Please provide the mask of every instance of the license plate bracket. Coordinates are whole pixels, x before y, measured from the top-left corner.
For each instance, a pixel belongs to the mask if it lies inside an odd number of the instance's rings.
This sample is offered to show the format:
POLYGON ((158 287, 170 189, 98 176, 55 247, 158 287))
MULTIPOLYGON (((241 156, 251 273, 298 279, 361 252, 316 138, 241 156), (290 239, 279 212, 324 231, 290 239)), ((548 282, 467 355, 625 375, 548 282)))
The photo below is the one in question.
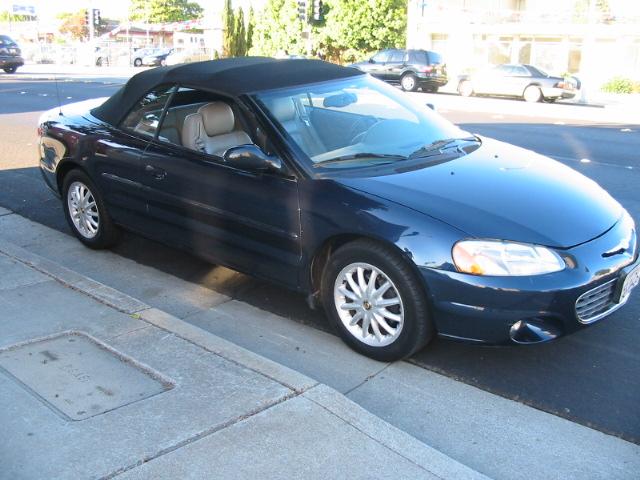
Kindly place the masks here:
POLYGON ((637 287, 640 283, 640 265, 637 265, 635 268, 628 272, 625 276, 621 278, 620 286, 616 295, 616 303, 624 303, 628 299, 630 295, 632 290, 637 287))

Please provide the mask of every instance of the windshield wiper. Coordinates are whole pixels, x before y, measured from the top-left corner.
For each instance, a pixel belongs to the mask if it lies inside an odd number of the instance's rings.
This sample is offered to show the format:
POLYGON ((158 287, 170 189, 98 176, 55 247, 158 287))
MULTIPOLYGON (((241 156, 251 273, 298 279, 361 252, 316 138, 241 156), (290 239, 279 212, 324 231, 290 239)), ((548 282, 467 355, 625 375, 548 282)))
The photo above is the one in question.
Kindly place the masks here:
POLYGON ((412 153, 407 157, 408 159, 421 158, 443 154, 442 150, 455 143, 462 142, 480 142, 480 138, 473 136, 468 137, 444 139, 435 141, 428 145, 422 147, 412 153))
POLYGON ((328 164, 337 163, 355 160, 364 159, 377 159, 400 160, 405 160, 407 157, 397 154, 392 154, 370 153, 362 152, 359 153, 344 155, 324 160, 319 161, 314 164, 314 168, 320 166, 324 166, 328 164))

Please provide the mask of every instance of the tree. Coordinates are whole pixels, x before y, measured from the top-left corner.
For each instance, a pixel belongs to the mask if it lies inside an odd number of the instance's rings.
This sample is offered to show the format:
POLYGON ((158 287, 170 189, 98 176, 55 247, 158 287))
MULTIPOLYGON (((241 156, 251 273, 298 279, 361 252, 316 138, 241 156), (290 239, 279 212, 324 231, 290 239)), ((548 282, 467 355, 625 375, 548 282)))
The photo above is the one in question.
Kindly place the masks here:
POLYGON ((59 29, 60 33, 70 35, 75 40, 83 39, 89 37, 89 31, 88 26, 86 23, 86 10, 83 9, 73 13, 68 12, 59 14, 58 18, 63 21, 59 29))
POLYGON ((247 36, 245 23, 244 14, 242 7, 239 7, 238 11, 235 15, 234 30, 235 43, 235 47, 234 56, 247 56, 247 36))
POLYGON ((376 51, 386 48, 403 47, 406 41, 407 11, 407 0, 325 0, 323 9, 324 19, 322 23, 314 29, 314 41, 330 57, 337 60, 343 60, 344 53, 348 50, 354 50, 361 53, 376 51))
POLYGON ((246 34, 246 52, 248 53, 251 49, 253 45, 253 35, 255 27, 255 14, 254 10, 252 6, 250 6, 249 10, 247 27, 246 34))
POLYGON ((234 12, 232 6, 231 0, 225 0, 225 4, 223 10, 223 52, 224 57, 231 57, 235 56, 236 44, 235 27, 234 12))
POLYGON ((253 55, 263 55, 272 56, 285 51, 290 54, 299 54, 305 51, 305 42, 302 36, 304 24, 298 17, 298 6, 296 0, 268 0, 263 9, 257 16, 255 26, 252 35, 252 46, 249 53, 253 55))
POLYGON ((0 12, 0 22, 20 22, 34 20, 37 18, 33 16, 18 14, 14 14, 9 11, 4 11, 0 12))
POLYGON ((185 0, 132 0, 130 6, 130 19, 153 23, 162 23, 177 22, 196 19, 202 17, 203 9, 198 3, 185 0))

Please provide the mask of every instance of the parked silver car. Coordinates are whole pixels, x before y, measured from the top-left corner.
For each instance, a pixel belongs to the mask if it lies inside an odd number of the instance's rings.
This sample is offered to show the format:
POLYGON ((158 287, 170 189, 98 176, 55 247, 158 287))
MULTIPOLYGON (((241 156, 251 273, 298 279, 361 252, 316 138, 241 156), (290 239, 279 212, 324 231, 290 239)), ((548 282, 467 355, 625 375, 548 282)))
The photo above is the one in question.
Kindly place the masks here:
POLYGON ((480 95, 489 95, 519 97, 529 102, 538 102, 543 101, 551 103, 559 99, 567 99, 575 97, 577 84, 574 80, 550 75, 537 67, 525 64, 502 64, 473 74, 460 76, 458 84, 458 93, 463 96, 480 95))

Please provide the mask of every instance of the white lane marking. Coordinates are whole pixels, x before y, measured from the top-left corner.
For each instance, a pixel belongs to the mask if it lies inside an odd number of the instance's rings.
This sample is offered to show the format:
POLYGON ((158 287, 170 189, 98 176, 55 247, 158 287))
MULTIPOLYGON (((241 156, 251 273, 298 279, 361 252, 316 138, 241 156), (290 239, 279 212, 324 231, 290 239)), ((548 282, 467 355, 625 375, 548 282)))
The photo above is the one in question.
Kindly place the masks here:
POLYGON ((584 163, 591 163, 591 160, 587 158, 583 158, 579 160, 581 161, 579 162, 584 163))
POLYGON ((633 130, 629 128, 624 128, 619 131, 623 132, 633 132, 633 130))
POLYGON ((589 162, 582 162, 583 159, 579 159, 574 157, 562 156, 560 155, 548 154, 537 152, 541 155, 546 156, 553 159, 561 161, 567 161, 579 163, 590 163, 595 165, 622 168, 630 170, 636 170, 635 166, 626 165, 622 165, 604 162, 594 161, 589 160, 589 162))
POLYGON ((556 125, 565 125, 567 124, 563 121, 557 121, 553 123, 556 125))

